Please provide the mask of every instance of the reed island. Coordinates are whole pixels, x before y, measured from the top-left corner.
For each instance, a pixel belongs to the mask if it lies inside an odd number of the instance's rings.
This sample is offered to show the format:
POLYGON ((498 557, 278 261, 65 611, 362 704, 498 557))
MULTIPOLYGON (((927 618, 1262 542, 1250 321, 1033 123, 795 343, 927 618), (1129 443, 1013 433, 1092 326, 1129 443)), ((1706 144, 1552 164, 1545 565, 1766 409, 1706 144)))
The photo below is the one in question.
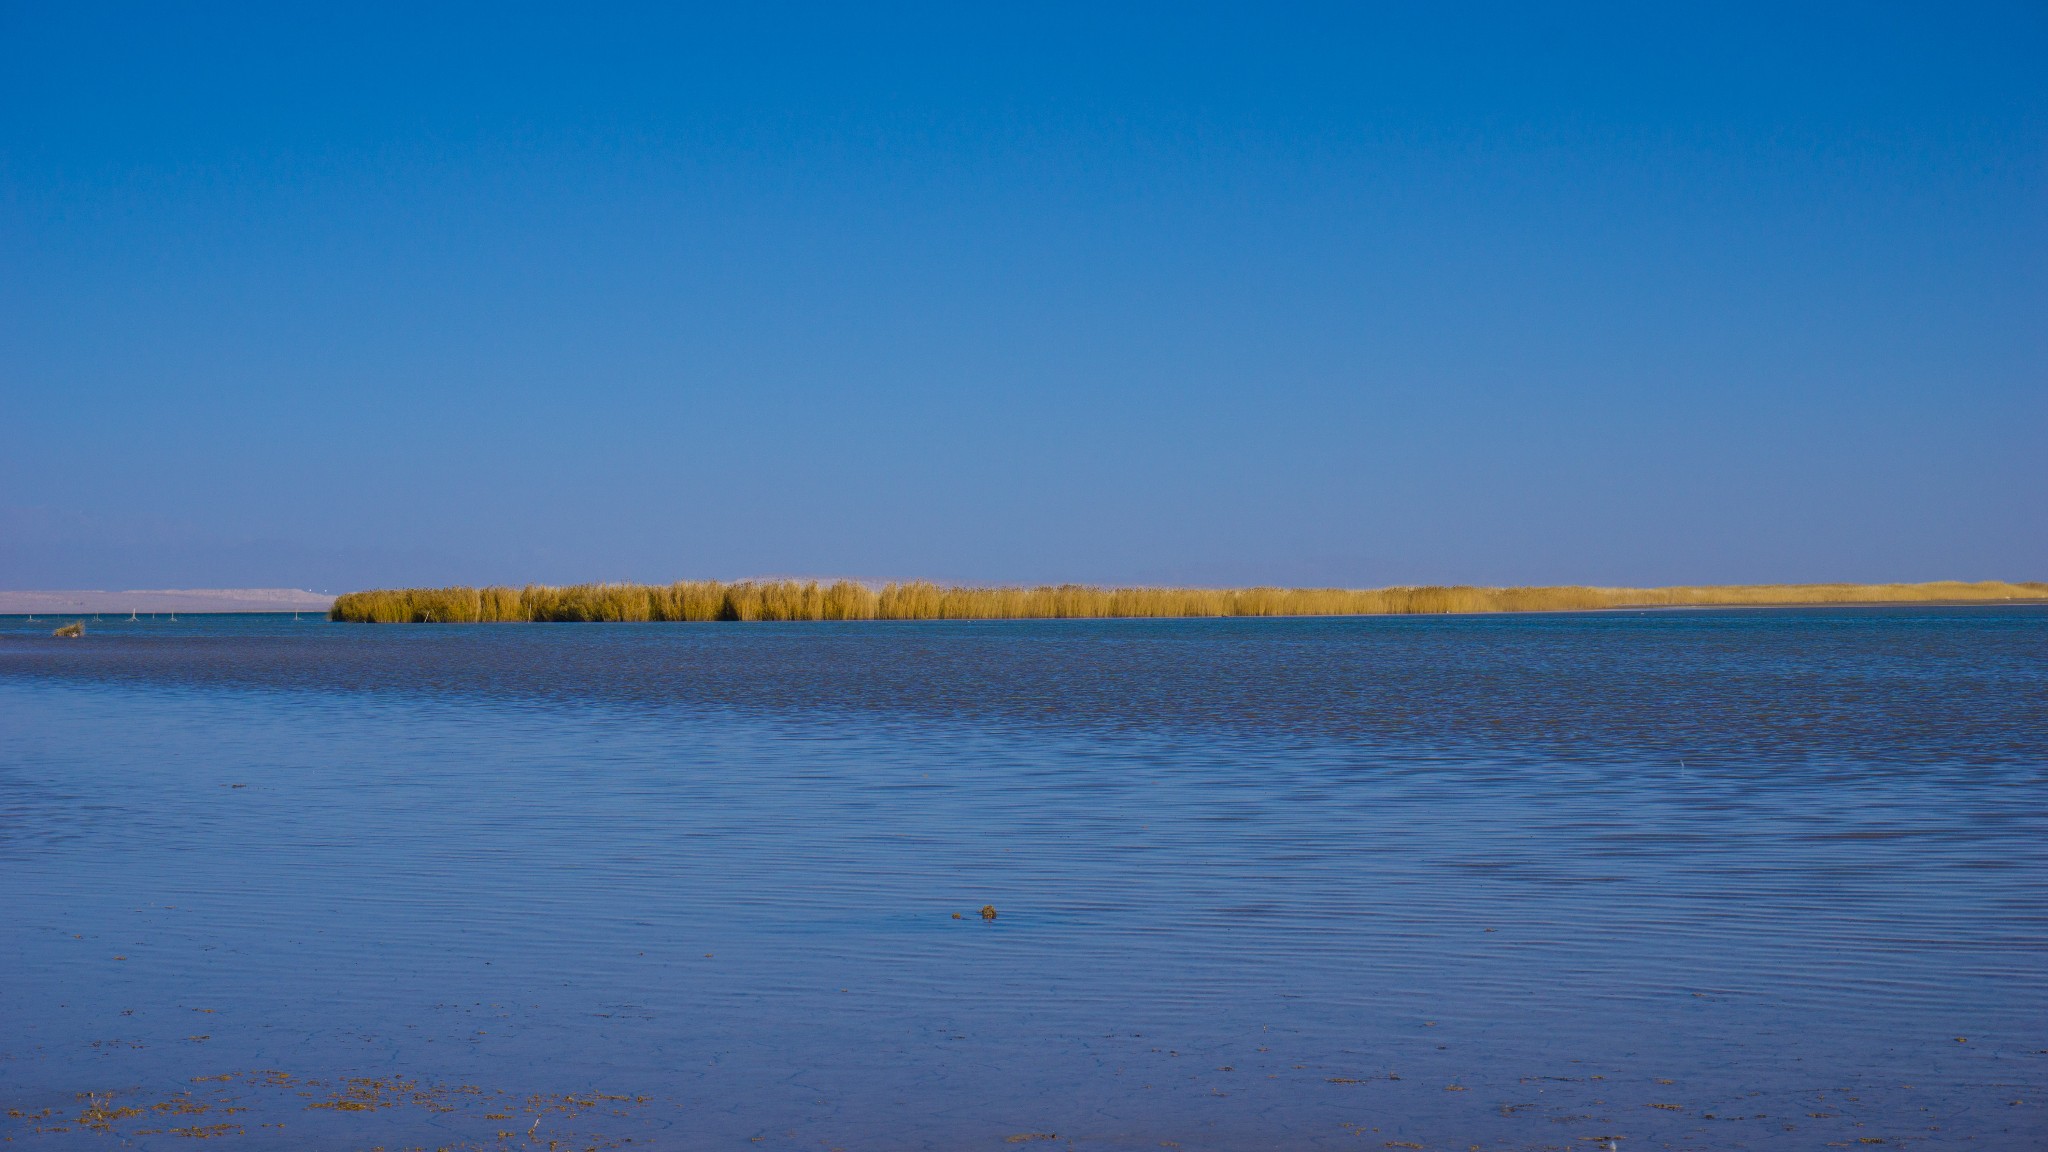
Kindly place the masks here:
POLYGON ((404 588, 352 592, 336 598, 328 614, 334 621, 374 623, 600 622, 938 620, 1311 616, 1576 611, 1653 607, 2048 601, 2048 582, 1948 581, 1908 584, 1821 584, 1682 586, 1657 588, 1421 586, 1362 589, 1257 587, 1233 589, 1065 585, 1026 587, 944 585, 919 581, 872 585, 857 581, 753 580, 733 582, 685 581, 668 584, 594 583, 564 586, 404 588))

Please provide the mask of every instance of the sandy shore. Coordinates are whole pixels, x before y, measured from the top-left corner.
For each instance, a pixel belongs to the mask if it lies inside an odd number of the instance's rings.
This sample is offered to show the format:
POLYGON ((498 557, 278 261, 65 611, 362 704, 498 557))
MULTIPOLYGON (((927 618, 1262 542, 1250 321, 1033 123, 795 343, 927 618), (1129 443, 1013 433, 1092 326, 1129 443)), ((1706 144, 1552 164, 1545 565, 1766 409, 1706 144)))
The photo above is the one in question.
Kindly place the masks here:
POLYGON ((170 589, 166 590, 48 590, 0 591, 0 614, 56 615, 94 613, 236 612, 325 612, 334 597, 300 589, 170 589))

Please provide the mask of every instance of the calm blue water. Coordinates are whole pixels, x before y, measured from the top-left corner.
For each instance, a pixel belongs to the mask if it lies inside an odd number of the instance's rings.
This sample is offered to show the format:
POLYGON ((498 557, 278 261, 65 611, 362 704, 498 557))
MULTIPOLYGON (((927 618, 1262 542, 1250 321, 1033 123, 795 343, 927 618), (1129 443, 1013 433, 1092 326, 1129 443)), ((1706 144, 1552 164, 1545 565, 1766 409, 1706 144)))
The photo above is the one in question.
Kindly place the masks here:
POLYGON ((2048 609, 2023 607, 1729 611, 1417 619, 772 625, 350 626, 275 617, 98 623, 78 642, 49 638, 50 621, 0 620, 0 1105, 0 1136, 21 1147, 183 1147, 193 1134, 245 1148, 1345 1148, 2042 1148, 2048 1125, 2048 609), (97 1105, 140 1110, 87 1131, 97 1105))

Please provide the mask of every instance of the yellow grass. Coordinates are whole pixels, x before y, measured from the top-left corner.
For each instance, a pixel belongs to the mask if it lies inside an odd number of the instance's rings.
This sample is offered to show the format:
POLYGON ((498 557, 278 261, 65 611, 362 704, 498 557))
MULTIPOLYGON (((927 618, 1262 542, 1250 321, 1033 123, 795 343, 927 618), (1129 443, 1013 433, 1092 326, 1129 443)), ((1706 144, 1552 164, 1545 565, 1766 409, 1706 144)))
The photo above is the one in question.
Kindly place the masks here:
POLYGON ((895 620, 1358 615, 1592 610, 1624 607, 2033 600, 2048 599, 2048 583, 1967 582, 1695 586, 1639 589, 1578 586, 1528 587, 1425 586, 1359 590, 1273 588, 1222 589, 1082 586, 998 587, 949 586, 923 582, 893 583, 876 588, 859 582, 780 581, 688 581, 665 585, 613 583, 549 586, 372 590, 339 596, 329 613, 332 620, 356 622, 662 621, 895 620))

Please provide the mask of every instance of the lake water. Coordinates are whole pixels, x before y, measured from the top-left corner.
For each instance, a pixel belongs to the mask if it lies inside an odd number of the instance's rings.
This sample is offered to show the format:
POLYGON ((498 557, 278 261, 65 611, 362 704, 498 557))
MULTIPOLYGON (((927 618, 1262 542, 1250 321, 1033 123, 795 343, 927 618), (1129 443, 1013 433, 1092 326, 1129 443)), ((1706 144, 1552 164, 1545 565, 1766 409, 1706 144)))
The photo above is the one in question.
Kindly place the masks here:
POLYGON ((0 621, 0 1105, 0 1137, 23 1148, 182 1148, 199 1136, 239 1148, 1316 1149, 2044 1147, 2048 1121, 2048 609, 1983 607, 1661 612, 1404 619, 368 627, 266 617, 101 622, 70 642, 18 617, 0 621))

